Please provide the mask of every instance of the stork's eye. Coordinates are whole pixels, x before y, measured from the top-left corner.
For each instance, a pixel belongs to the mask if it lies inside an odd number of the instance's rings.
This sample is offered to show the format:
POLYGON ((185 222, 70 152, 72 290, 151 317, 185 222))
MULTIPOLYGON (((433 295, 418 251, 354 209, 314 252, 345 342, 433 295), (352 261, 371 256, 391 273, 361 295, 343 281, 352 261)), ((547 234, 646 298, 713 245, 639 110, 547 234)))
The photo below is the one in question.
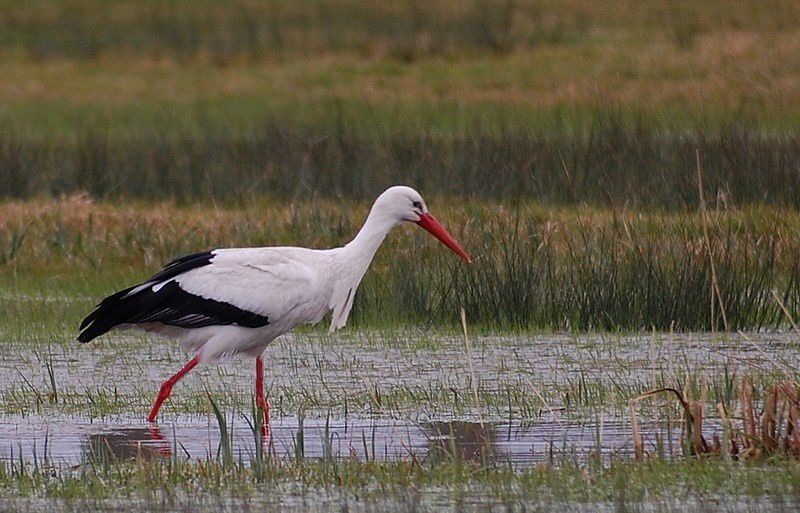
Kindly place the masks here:
POLYGON ((413 203, 412 201, 412 206, 417 209, 421 209, 422 207, 422 205, 420 201, 414 201, 413 203))

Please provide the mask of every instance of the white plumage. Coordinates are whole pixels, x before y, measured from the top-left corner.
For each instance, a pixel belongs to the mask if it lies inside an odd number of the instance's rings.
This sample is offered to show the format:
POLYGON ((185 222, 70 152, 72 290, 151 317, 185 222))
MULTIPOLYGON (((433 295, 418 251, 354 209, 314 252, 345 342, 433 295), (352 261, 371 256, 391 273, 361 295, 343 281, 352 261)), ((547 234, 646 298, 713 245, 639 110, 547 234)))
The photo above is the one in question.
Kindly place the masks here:
POLYGON ((205 299, 213 299, 265 317, 270 320, 268 325, 254 328, 244 327, 235 324, 190 328, 179 327, 156 323, 146 324, 146 330, 180 338, 186 348, 198 351, 202 363, 212 362, 222 357, 243 353, 258 356, 272 340, 299 325, 319 322, 333 306, 330 301, 336 285, 335 255, 326 254, 336 250, 313 250, 290 247, 244 248, 212 250, 213 260, 206 266, 190 270, 174 278, 182 290, 205 299))

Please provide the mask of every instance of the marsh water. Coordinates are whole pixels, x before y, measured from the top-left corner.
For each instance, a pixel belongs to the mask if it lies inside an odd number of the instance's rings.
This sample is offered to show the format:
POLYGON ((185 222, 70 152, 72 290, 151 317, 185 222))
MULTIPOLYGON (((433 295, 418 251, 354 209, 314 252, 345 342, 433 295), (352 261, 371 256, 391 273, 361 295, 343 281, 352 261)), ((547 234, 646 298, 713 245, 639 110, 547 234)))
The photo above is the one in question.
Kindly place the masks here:
MULTIPOLYGON (((409 333, 386 336, 364 333, 337 337, 303 334, 281 340, 268 349, 268 394, 274 407, 269 436, 263 439, 272 455, 282 458, 356 458, 362 460, 432 459, 446 457, 524 468, 541 462, 569 458, 582 462, 593 456, 605 459, 628 455, 633 451, 627 400, 650 388, 697 381, 702 392, 725 385, 727 377, 740 371, 781 375, 800 367, 798 338, 780 333, 729 335, 694 334, 480 337, 474 338, 471 370, 463 338, 409 333)), ((0 417, 0 459, 42 461, 72 465, 87 460, 167 457, 190 459, 216 458, 224 444, 241 461, 250 461, 261 438, 254 435, 251 386, 253 371, 251 361, 235 360, 211 365, 191 374, 175 387, 158 424, 147 424, 143 419, 161 381, 181 366, 184 356, 175 344, 122 333, 96 344, 53 343, 30 346, 12 343, 0 355, 0 380, 6 413, 0 417), (210 399, 218 403, 226 424, 224 432, 210 407, 210 399)), ((663 401, 652 408, 643 408, 640 421, 648 450, 667 455, 679 453, 681 430, 679 419, 665 414, 663 401)), ((704 426, 710 438, 720 425, 712 418, 704 426)))
MULTIPOLYGON (((272 420, 269 435, 262 439, 272 454, 280 458, 356 458, 362 460, 396 460, 413 458, 423 461, 454 457, 473 462, 498 464, 521 468, 566 457, 584 459, 593 453, 608 457, 629 455, 632 451, 629 421, 621 419, 601 423, 549 420, 516 423, 460 420, 412 421, 379 417, 370 419, 356 418, 304 418, 282 417, 272 420)), ((177 457, 183 459, 213 459, 220 456, 221 440, 219 425, 206 417, 183 415, 158 425, 147 425, 138 418, 109 417, 99 421, 73 417, 50 419, 39 416, 15 416, 4 417, 0 425, 0 459, 14 461, 23 460, 72 465, 87 461, 105 462, 139 458, 177 457)), ((256 440, 249 419, 243 417, 237 421, 231 418, 227 426, 228 441, 237 460, 248 462, 254 457, 256 440)), ((678 448, 680 429, 666 430, 662 424, 645 425, 645 434, 678 448)))

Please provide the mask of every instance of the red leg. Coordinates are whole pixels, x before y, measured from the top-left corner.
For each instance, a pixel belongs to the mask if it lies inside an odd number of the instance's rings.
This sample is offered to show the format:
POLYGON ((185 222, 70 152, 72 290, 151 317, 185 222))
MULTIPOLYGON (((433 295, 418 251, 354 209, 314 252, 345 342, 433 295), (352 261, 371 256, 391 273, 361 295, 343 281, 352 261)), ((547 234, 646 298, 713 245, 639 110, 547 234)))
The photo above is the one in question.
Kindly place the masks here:
POLYGON ((262 427, 262 431, 265 436, 267 435, 269 430, 270 410, 270 406, 269 402, 265 397, 264 390, 263 367, 263 360, 261 355, 259 355, 256 360, 256 382, 255 387, 256 401, 257 407, 263 411, 264 419, 262 427))
POLYGON ((159 410, 162 404, 170 395, 172 387, 175 384, 186 374, 199 363, 199 356, 195 356, 179 371, 162 384, 162 386, 147 420, 151 423, 155 421, 159 410))

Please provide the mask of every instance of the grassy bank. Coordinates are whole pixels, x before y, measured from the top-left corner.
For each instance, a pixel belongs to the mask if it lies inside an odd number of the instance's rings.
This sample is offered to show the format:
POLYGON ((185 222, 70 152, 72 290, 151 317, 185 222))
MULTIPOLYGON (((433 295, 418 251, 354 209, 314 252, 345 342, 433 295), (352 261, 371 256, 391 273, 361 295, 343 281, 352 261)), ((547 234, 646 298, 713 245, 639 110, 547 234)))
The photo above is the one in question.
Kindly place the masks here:
POLYGON ((236 464, 224 465, 219 461, 199 462, 140 461, 84 465, 77 469, 43 470, 32 466, 3 463, 0 467, 0 484, 6 504, 17 504, 21 511, 38 510, 35 501, 26 505, 25 498, 57 500, 50 506, 68 511, 83 507, 107 509, 118 507, 163 511, 187 508, 196 511, 216 511, 249 507, 267 510, 339 511, 343 507, 356 511, 431 511, 443 508, 483 511, 490 507, 516 511, 521 505, 555 511, 574 511, 576 507, 594 507, 622 510, 645 508, 649 511, 713 511, 722 495, 730 511, 780 511, 796 503, 799 474, 797 463, 779 463, 753 466, 702 461, 638 464, 620 463, 609 466, 538 468, 518 474, 502 467, 479 467, 456 459, 439 465, 421 465, 413 460, 395 463, 340 461, 290 462, 268 465, 257 470, 236 464))
MULTIPOLYGON (((670 329, 687 330, 775 328, 788 325, 781 301, 796 320, 800 299, 800 220, 796 212, 770 208, 713 209, 705 221, 701 214, 661 212, 646 214, 626 210, 552 209, 533 203, 505 204, 428 197, 432 211, 445 222, 477 260, 469 267, 410 225, 396 231, 381 252, 355 299, 354 322, 358 325, 457 324, 459 306, 464 305, 472 324, 493 329, 602 330, 670 329)), ((77 196, 58 201, 5 202, 0 208, 2 224, 2 285, 8 293, 46 297, 65 295, 79 299, 84 309, 102 296, 133 281, 146 278, 176 255, 217 247, 279 245, 330 247, 346 243, 355 233, 366 215, 369 204, 343 201, 251 201, 232 208, 212 205, 181 207, 169 203, 112 205, 77 196)))

